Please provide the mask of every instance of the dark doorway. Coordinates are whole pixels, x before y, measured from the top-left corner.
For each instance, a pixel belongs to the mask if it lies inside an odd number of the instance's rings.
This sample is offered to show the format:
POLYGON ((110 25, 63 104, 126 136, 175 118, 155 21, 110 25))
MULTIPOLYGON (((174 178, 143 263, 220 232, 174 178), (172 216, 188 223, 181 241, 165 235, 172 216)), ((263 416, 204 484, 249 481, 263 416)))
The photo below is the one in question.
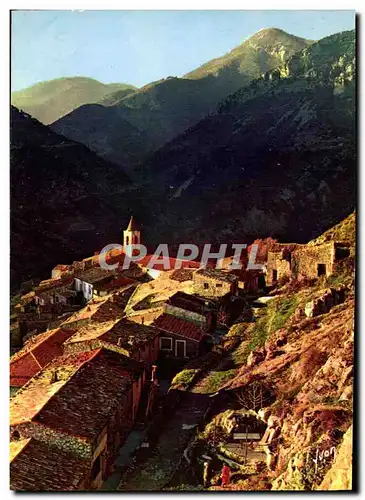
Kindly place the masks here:
POLYGON ((277 270, 273 270, 272 275, 272 281, 275 282, 277 281, 278 277, 278 272, 277 270))
POLYGON ((319 277, 325 275, 326 275, 326 264, 318 264, 317 269, 317 276, 319 277))

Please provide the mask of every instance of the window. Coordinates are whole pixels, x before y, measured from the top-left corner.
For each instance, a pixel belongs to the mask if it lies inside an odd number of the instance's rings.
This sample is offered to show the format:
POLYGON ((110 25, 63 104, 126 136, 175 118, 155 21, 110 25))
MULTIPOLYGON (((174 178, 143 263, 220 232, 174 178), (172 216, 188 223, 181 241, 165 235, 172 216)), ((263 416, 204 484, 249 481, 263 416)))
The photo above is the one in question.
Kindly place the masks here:
POLYGON ((91 472, 92 478, 93 480, 96 479, 99 474, 101 470, 101 456, 99 455, 93 464, 91 472))
POLYGON ((318 277, 324 275, 326 275, 326 265, 324 264, 318 264, 317 271, 317 273, 318 277))
POLYGON ((216 288, 218 288, 222 287, 222 283, 216 283, 216 288))
POLYGON ((126 244, 128 247, 129 243, 129 236, 126 236, 126 244))
POLYGON ((208 289, 209 287, 209 285, 206 281, 204 284, 204 289, 208 289))
POLYGON ((160 340, 160 350, 168 351, 172 351, 172 338, 161 337, 160 340))

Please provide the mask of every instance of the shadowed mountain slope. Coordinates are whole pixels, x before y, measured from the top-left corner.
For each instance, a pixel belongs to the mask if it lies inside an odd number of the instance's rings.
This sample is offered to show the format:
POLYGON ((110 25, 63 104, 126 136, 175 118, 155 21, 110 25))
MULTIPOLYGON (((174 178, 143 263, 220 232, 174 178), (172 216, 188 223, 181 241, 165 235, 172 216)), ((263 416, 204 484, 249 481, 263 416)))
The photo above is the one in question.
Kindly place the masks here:
POLYGON ((134 164, 141 163, 151 154, 174 137, 196 123, 210 113, 214 112, 219 101, 267 71, 288 60, 291 55, 312 43, 276 29, 265 29, 250 38, 231 52, 217 60, 212 61, 181 78, 171 77, 146 85, 132 94, 124 96, 117 92, 98 102, 106 106, 101 124, 98 109, 89 105, 75 110, 68 115, 52 124, 52 128, 57 132, 88 145, 101 156, 123 163, 127 157, 134 164), (121 128, 125 127, 124 119, 131 125, 133 131, 130 137, 120 137, 116 119, 120 120, 121 128), (135 128, 140 132, 139 138, 134 132, 135 128), (144 147, 137 146, 142 139, 144 147), (107 125, 108 121, 113 124, 113 128, 107 125), (135 153, 136 149, 140 151, 139 157, 135 153))
POLYGON ((355 138, 356 134, 355 107, 355 32, 351 31, 330 36, 312 45, 290 59, 278 69, 266 73, 264 77, 237 91, 220 104, 219 110, 176 138, 155 154, 144 166, 139 176, 146 180, 146 188, 155 199, 155 226, 159 235, 176 234, 176 238, 201 242, 267 236, 304 241, 317 235, 350 213, 354 209, 355 191, 355 138))

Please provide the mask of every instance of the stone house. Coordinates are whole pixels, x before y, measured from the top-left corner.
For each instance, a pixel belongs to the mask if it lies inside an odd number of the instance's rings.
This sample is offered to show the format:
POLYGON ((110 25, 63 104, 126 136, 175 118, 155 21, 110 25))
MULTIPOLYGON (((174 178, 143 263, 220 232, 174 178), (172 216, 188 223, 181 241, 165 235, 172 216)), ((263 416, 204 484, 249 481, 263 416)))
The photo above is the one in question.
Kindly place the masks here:
POLYGON ((86 306, 69 317, 61 326, 68 328, 70 327, 77 328, 84 326, 91 323, 101 323, 109 321, 116 321, 120 319, 124 316, 124 310, 119 307, 113 300, 113 297, 107 297, 99 299, 95 299, 87 304, 86 306))
POLYGON ((128 285, 136 284, 135 280, 131 278, 123 276, 117 276, 111 280, 107 277, 93 284, 93 296, 102 297, 126 287, 128 285))
POLYGON ((201 269, 195 272, 193 276, 193 283, 194 293, 199 296, 214 299, 220 299, 224 297, 235 295, 237 294, 238 286, 238 278, 234 275, 221 270, 208 268, 206 269, 201 269))
POLYGON ((119 353, 138 361, 143 362, 149 372, 158 358, 159 345, 158 338, 159 334, 159 330, 149 326, 143 325, 130 321, 125 317, 117 322, 113 321, 101 323, 91 323, 81 328, 64 343, 64 352, 68 353, 86 351, 103 347, 119 353))
POLYGON ((30 338, 26 343, 23 348, 12 356, 10 360, 10 384, 11 390, 17 389, 23 386, 49 363, 55 358, 63 354, 63 343, 73 335, 77 331, 73 329, 57 328, 59 329, 50 330, 30 338))
POLYGON ((152 326, 160 330, 159 345, 159 350, 167 356, 185 359, 199 355, 203 347, 204 340, 207 336, 205 327, 170 314, 163 313, 153 321, 152 326))
POLYGON ((318 245, 307 245, 303 248, 295 250, 292 255, 292 271, 294 276, 298 279, 305 277, 310 278, 316 278, 322 276, 329 276, 333 274, 335 262, 347 255, 345 251, 342 256, 341 253, 342 245, 334 241, 329 241, 318 245))
POLYGON ((34 303, 37 305, 42 306, 50 304, 55 304, 59 303, 64 305, 73 303, 77 293, 73 289, 73 285, 74 279, 72 275, 59 278, 54 278, 42 281, 34 290, 34 303))
POLYGON ((178 291, 168 299, 164 306, 164 311, 168 314, 173 315, 197 324, 207 331, 211 331, 215 322, 214 314, 215 312, 212 307, 210 301, 202 298, 179 291, 178 291))
POLYGON ((115 352, 104 349, 67 355, 57 358, 24 386, 10 401, 10 427, 12 441, 32 438, 87 462, 87 468, 83 481, 83 489, 98 489, 111 472, 114 461, 120 447, 124 442, 134 423, 134 385, 138 384, 143 368, 141 364, 115 352))
POLYGON ((318 245, 286 244, 276 244, 268 254, 267 271, 266 283, 270 286, 274 284, 280 279, 285 277, 289 278, 304 279, 302 278, 314 279, 321 276, 330 276, 334 271, 336 263, 349 255, 349 249, 345 244, 331 240, 318 245))
POLYGON ((82 293, 83 296, 86 302, 90 301, 94 295, 94 286, 98 283, 102 282, 104 285, 116 279, 117 275, 115 271, 111 271, 103 269, 98 266, 95 266, 88 269, 80 271, 75 271, 75 282, 74 286, 76 291, 82 293))
POLYGON ((275 243, 272 247, 268 254, 267 265, 266 280, 266 284, 270 286, 276 283, 279 279, 288 278, 292 276, 292 254, 295 250, 301 248, 303 248, 307 245, 295 244, 283 244, 275 243))

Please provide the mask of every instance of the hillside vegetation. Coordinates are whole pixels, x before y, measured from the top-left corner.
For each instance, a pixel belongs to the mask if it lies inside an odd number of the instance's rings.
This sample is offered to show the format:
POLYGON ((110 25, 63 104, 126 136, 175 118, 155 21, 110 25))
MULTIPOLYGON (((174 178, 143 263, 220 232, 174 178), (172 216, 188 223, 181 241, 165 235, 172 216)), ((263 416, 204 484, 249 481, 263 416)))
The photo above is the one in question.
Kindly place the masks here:
MULTIPOLYGON (((263 307, 255 309, 252 322, 237 322, 228 332, 223 353, 226 360, 226 370, 222 371, 223 359, 218 359, 216 366, 198 385, 209 393, 215 393, 209 415, 194 444, 200 452, 213 456, 218 452, 231 461, 232 481, 225 489, 238 490, 344 490, 352 488, 352 442, 354 355, 354 263, 351 255, 335 267, 333 276, 319 278, 310 282, 292 280, 283 286, 279 286, 271 292, 272 299, 263 307), (242 465, 240 457, 227 448, 233 415, 256 417, 258 425, 273 426, 277 436, 266 450, 266 457, 255 467, 242 465), (305 313, 307 303, 322 299, 331 293, 334 298, 325 308, 312 316, 305 313), (261 398, 254 398, 254 387, 262 391, 261 398), (234 341, 229 348, 230 338, 234 341)), ((354 252, 355 240, 355 213, 323 235, 320 241, 327 240, 329 233, 334 241, 343 241, 344 231, 348 236, 347 241, 354 252)), ((218 476, 213 475, 210 489, 221 489, 216 482, 218 476)))
POLYGON ((26 112, 43 123, 47 125, 55 121, 80 106, 85 104, 97 102, 114 92, 121 92, 124 96, 134 91, 136 87, 122 83, 104 84, 94 79, 83 77, 66 77, 38 83, 21 91, 12 92, 11 101, 14 106, 26 112))

